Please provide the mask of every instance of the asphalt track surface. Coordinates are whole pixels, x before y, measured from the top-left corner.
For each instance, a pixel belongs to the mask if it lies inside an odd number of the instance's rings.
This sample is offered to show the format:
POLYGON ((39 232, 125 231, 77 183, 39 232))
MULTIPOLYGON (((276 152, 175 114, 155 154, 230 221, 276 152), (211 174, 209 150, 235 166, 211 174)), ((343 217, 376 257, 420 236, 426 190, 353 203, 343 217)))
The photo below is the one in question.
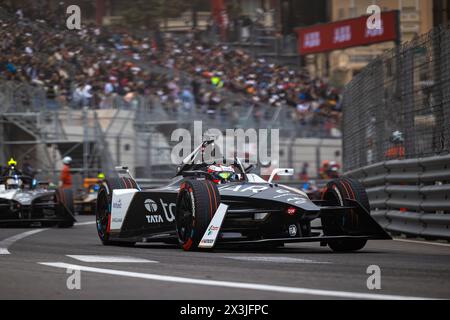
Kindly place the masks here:
POLYGON ((120 247, 103 247, 97 237, 93 217, 79 217, 80 224, 71 229, 0 229, 0 299, 170 299, 183 300, 212 299, 235 300, 296 299, 415 299, 419 298, 450 299, 450 245, 407 241, 373 241, 361 252, 350 254, 338 254, 318 244, 293 244, 281 249, 268 251, 254 250, 219 250, 212 252, 183 252, 176 246, 142 244, 132 248, 120 247), (371 290, 367 289, 367 268, 372 265, 380 266, 381 273, 381 290, 371 290), (74 284, 73 272, 68 274, 68 269, 79 270, 81 289, 68 290, 67 282, 74 284))

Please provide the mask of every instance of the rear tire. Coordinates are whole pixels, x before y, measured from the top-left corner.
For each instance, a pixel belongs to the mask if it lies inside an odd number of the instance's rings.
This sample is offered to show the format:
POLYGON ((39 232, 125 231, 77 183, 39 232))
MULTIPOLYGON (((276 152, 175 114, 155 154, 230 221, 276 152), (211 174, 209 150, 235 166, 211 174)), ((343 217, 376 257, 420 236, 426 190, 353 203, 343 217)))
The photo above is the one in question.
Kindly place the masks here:
MULTIPOLYGON (((335 206, 346 206, 351 204, 346 199, 356 200, 368 211, 370 212, 370 206, 367 194, 363 185, 358 181, 347 178, 342 178, 329 182, 325 191, 323 194, 322 199, 328 201, 329 204, 335 206)), ((359 226, 358 217, 355 213, 350 212, 350 219, 323 219, 322 222, 324 234, 327 236, 336 236, 345 235, 354 230, 357 231, 359 226)), ((351 252, 360 250, 364 248, 368 240, 352 239, 343 239, 341 240, 328 241, 328 245, 334 252, 351 252)))
POLYGON ((199 244, 211 221, 220 204, 220 194, 216 184, 208 180, 186 180, 181 185, 177 200, 176 211, 176 219, 177 233, 180 245, 185 251, 190 251, 197 250, 199 244))
POLYGON ((106 179, 98 192, 96 208, 96 223, 98 235, 103 245, 108 246, 132 246, 136 243, 132 242, 119 242, 110 240, 110 218, 111 214, 112 202, 113 191, 119 189, 137 189, 137 185, 135 181, 129 178, 116 178, 112 179, 106 179))

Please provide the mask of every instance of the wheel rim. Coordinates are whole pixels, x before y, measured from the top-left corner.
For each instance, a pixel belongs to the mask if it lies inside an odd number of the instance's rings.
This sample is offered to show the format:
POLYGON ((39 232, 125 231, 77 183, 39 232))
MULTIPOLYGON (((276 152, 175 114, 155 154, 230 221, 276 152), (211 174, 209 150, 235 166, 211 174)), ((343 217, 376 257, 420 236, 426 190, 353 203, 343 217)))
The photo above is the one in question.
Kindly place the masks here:
POLYGON ((107 229, 109 212, 109 208, 108 201, 106 193, 104 189, 100 190, 100 191, 98 195, 97 208, 97 215, 96 219, 97 225, 97 230, 100 238, 103 240, 106 238, 107 234, 107 229))
POLYGON ((180 199, 177 208, 177 230, 178 236, 181 242, 186 243, 192 236, 194 219, 193 212, 191 194, 186 190, 182 190, 180 195, 180 199))

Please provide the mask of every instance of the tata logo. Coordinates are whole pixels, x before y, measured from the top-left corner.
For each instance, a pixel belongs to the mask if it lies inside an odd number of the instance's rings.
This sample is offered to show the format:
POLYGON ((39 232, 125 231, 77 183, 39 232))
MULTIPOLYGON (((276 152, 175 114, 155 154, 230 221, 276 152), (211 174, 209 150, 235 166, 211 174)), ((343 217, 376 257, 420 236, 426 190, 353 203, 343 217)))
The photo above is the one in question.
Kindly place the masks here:
POLYGON ((158 207, 157 203, 153 200, 151 199, 147 199, 146 201, 145 199, 144 205, 147 211, 154 214, 150 215, 147 215, 146 218, 148 223, 151 224, 155 224, 164 223, 164 221, 161 215, 157 214, 158 212, 158 207))
POLYGON ((150 224, 164 223, 164 222, 161 216, 159 215, 147 215, 146 218, 147 218, 147 222, 150 224))
POLYGON ((122 209, 122 203, 120 198, 118 201, 113 203, 113 208, 116 209, 122 209))
POLYGON ((147 211, 151 212, 152 213, 156 213, 158 210, 158 206, 155 201, 151 200, 152 199, 147 199, 146 201, 145 199, 144 205, 147 211))

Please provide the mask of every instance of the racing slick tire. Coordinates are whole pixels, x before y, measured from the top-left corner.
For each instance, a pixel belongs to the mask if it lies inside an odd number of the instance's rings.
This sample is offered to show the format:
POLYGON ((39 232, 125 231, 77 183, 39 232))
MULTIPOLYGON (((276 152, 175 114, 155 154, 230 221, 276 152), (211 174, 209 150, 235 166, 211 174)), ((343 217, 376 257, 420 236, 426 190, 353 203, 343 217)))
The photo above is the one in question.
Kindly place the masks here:
MULTIPOLYGON (((329 205, 342 206, 350 205, 345 199, 357 200, 366 210, 370 212, 370 207, 367 193, 363 185, 358 181, 348 178, 341 178, 329 182, 323 194, 322 199, 328 201, 329 205)), ((358 219, 337 219, 327 220, 329 219, 322 221, 324 234, 328 236, 336 236, 343 235, 350 231, 358 229, 358 219)), ((364 248, 368 240, 356 239, 343 239, 341 240, 328 241, 328 245, 334 252, 351 252, 360 250, 364 248)))
POLYGON ((57 216, 63 218, 67 218, 67 221, 59 222, 57 226, 59 228, 70 228, 74 226, 75 219, 73 218, 75 210, 74 207, 74 202, 73 191, 69 189, 57 189, 55 194, 56 198, 56 208, 57 216), (67 211, 69 211, 70 217, 68 217, 67 211))
POLYGON ((110 240, 110 229, 112 201, 113 191, 119 189, 138 189, 137 183, 132 179, 124 177, 122 178, 118 178, 106 179, 100 188, 97 198, 96 211, 96 223, 98 235, 103 245, 108 246, 133 246, 136 244, 133 242, 119 242, 110 240))
POLYGON ((220 204, 221 199, 219 191, 215 183, 209 180, 185 180, 181 185, 177 198, 176 211, 176 221, 177 233, 180 245, 185 251, 191 251, 198 250, 198 246, 212 219, 220 204))

